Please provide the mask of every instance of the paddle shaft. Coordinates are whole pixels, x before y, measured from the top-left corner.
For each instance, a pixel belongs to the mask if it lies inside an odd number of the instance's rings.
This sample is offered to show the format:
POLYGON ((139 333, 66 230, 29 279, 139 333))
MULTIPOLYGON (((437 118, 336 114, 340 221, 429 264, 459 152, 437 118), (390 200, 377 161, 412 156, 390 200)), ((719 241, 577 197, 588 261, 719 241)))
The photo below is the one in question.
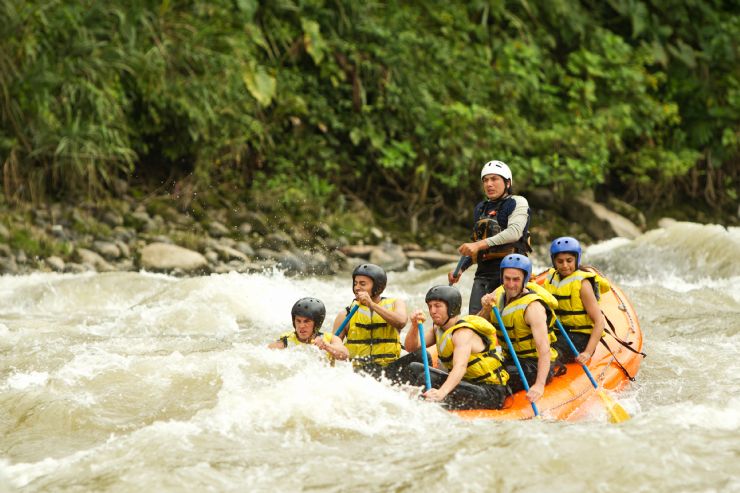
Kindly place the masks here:
POLYGON ((339 336, 346 326, 352 317, 356 312, 360 306, 356 303, 350 310, 348 314, 344 320, 335 333, 336 336, 339 336))
MULTIPOLYGON (((462 267, 464 260, 469 257, 463 256, 461 256, 453 273, 453 278, 457 278, 460 274, 460 271, 462 267)), ((450 282, 452 283, 449 283, 449 286, 451 286, 455 283, 450 282)))
POLYGON ((426 390, 431 390, 431 380, 429 366, 428 357, 426 347, 424 329, 422 324, 418 322, 417 326, 419 334, 420 346, 421 344, 422 357, 424 368, 425 384, 426 390))
MULTIPOLYGON (((529 392, 530 388, 526 377, 521 366, 518 358, 504 324, 497 306, 493 306, 492 310, 498 322, 499 326, 507 345, 509 353, 511 355, 521 379, 526 392, 529 392)), ((535 403, 531 401, 531 406, 535 416, 539 416, 539 413, 535 403)))
MULTIPOLYGON (((556 317, 556 323, 560 332, 564 337, 569 347, 576 357, 580 354, 571 339, 567 332, 562 325, 560 320, 556 317)), ((593 376, 588 368, 585 364, 579 362, 581 366, 587 375, 591 382, 594 388, 598 389, 598 385, 593 376)))

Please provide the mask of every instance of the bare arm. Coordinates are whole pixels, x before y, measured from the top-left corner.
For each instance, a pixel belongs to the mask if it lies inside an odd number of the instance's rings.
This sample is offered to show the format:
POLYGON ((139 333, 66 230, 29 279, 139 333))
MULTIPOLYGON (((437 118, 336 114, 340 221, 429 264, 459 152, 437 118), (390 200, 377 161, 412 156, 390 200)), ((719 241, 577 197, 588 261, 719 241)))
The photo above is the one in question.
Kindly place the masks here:
POLYGON ((524 317, 532 332, 538 356, 538 366, 535 384, 531 386, 527 396, 530 402, 534 402, 540 398, 544 393, 544 389, 550 369, 550 345, 547 332, 547 321, 545 309, 540 303, 531 303, 526 309, 524 317))
POLYGON ((285 346, 282 340, 278 340, 278 341, 272 343, 268 345, 268 348, 273 349, 285 349, 285 346))
POLYGON ((467 365, 472 349, 475 333, 469 329, 463 328, 458 330, 453 334, 452 339, 454 344, 453 361, 453 366, 444 383, 439 389, 431 389, 424 393, 425 398, 432 401, 441 401, 461 382, 467 370, 467 365))
POLYGON ((604 330, 605 321, 604 316, 599 307, 598 302, 594 293, 593 288, 590 282, 582 282, 580 292, 581 300, 589 316, 594 322, 594 328, 584 351, 577 356, 577 361, 581 363, 586 364, 595 351, 598 343, 604 330))
POLYGON ((332 335, 331 341, 327 343, 324 341, 322 336, 319 336, 314 339, 313 344, 319 348, 324 350, 337 360, 346 360, 349 356, 349 352, 340 339, 336 336, 332 335))
POLYGON ((401 300, 396 300, 393 306, 393 310, 391 310, 374 302, 367 293, 358 293, 357 298, 358 302, 366 306, 379 315, 394 328, 400 332, 407 324, 408 319, 405 302, 401 300))
MULTIPOLYGON (((411 315, 410 319, 411 321, 411 325, 406 335, 404 342, 404 348, 409 352, 413 352, 420 348, 420 344, 418 328, 418 322, 423 324, 425 318, 421 310, 415 310, 411 315)), ((436 336, 432 327, 424 330, 424 340, 426 347, 430 347, 436 343, 436 336)))

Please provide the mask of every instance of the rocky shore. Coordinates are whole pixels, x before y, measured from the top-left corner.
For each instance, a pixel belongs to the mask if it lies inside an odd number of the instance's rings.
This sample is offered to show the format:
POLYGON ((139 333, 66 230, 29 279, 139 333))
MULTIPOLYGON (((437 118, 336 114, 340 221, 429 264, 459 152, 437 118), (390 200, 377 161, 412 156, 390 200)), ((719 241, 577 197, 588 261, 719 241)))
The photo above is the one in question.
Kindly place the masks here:
MULTIPOLYGON (((121 271, 138 271, 163 272, 175 275, 197 275, 232 272, 255 272, 276 268, 288 274, 327 275, 352 269, 358 262, 369 261, 380 265, 388 270, 425 269, 456 262, 458 258, 456 247, 463 238, 448 238, 440 234, 435 237, 433 250, 413 242, 396 240, 376 226, 369 226, 366 231, 349 233, 320 220, 312 224, 294 224, 288 219, 249 209, 246 205, 182 210, 171 196, 138 198, 125 193, 121 199, 109 199, 99 203, 53 203, 39 207, 31 204, 2 204, 3 219, 0 223, 0 273, 12 275, 41 271, 67 273, 121 271)), ((587 197, 578 198, 579 206, 562 233, 602 240, 613 236, 636 237, 643 229, 634 222, 587 197)), ((532 227, 533 241, 539 245, 547 243, 553 234, 541 214, 534 214, 532 227)))

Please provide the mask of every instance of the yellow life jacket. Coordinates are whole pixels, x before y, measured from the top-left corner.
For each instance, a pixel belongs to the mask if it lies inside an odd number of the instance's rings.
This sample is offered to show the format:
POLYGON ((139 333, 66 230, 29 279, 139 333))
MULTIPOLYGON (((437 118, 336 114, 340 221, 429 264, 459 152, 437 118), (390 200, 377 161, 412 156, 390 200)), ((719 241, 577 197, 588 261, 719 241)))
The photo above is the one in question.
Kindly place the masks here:
POLYGON ((452 339, 454 331, 464 328, 470 329, 480 336, 485 347, 482 352, 470 354, 463 380, 472 383, 483 383, 499 385, 506 385, 510 376, 502 366, 502 360, 498 353, 498 347, 495 329, 488 321, 481 317, 474 315, 468 315, 459 319, 457 323, 446 330, 438 339, 437 344, 438 358, 447 371, 452 370, 453 362, 454 344, 452 339))
MULTIPOLYGON (((505 293, 502 285, 494 290, 495 302, 499 309, 503 322, 518 358, 538 358, 536 347, 531 329, 524 319, 525 309, 533 302, 541 302, 545 308, 547 317, 548 337, 550 344, 550 360, 554 361, 558 355, 557 351, 551 346, 557 339, 553 329, 555 322, 552 306, 557 304, 553 296, 548 293, 541 294, 542 288, 534 283, 528 283, 526 288, 530 291, 504 306, 505 300, 505 293)), ((503 337, 500 329, 497 325, 496 329, 498 334, 503 337)), ((509 348, 505 348, 507 355, 509 348)))
POLYGON ((330 332, 326 333, 319 332, 311 336, 307 342, 303 342, 299 340, 297 336, 295 331, 293 331, 284 333, 279 336, 278 341, 282 342, 285 348, 293 346, 300 346, 306 344, 311 344, 317 335, 321 335, 325 343, 330 343, 332 339, 332 335, 330 332))
POLYGON ((562 325, 571 332, 577 332, 590 334, 594 327, 594 322, 588 314, 582 302, 580 292, 583 282, 589 280, 598 301, 601 294, 610 291, 610 285, 606 279, 596 273, 581 270, 577 270, 565 278, 561 278, 556 269, 550 268, 546 277, 544 285, 545 289, 553 295, 558 300, 558 306, 555 310, 556 315, 560 318, 562 325))
MULTIPOLYGON (((367 363, 376 363, 382 366, 386 366, 400 357, 401 345, 399 331, 393 327, 380 316, 364 305, 360 305, 357 311, 350 321, 345 345, 349 351, 349 357, 357 367, 367 363)), ((394 311, 396 299, 392 298, 382 298, 379 304, 389 310, 394 311)))

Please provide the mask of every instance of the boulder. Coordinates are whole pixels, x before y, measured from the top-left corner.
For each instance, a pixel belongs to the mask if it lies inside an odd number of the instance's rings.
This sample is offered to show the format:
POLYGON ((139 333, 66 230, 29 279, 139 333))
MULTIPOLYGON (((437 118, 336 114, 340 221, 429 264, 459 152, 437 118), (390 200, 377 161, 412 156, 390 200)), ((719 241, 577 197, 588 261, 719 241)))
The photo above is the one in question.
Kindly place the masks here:
POLYGON ((53 271, 58 272, 64 272, 65 268, 65 262, 59 257, 55 256, 51 256, 46 258, 45 262, 53 271))
POLYGON ((88 265, 100 272, 114 271, 112 266, 100 255, 96 252, 83 248, 78 248, 75 253, 76 254, 76 258, 80 263, 88 265))
POLYGON ((209 235, 218 238, 229 235, 229 229, 223 224, 217 221, 212 221, 208 226, 208 231, 209 235))
POLYGON ((374 249, 370 254, 369 261, 382 267, 388 271, 394 271, 403 270, 407 268, 409 262, 407 257, 400 246, 389 242, 385 242, 379 247, 374 249))
POLYGON ((93 244, 93 249, 98 253, 108 260, 115 260, 121 256, 121 251, 119 247, 114 243, 109 242, 105 241, 95 241, 93 244))
POLYGON ((263 243, 263 247, 278 251, 281 250, 288 249, 293 246, 293 241, 291 237, 286 233, 282 231, 277 231, 267 235, 264 239, 263 243))
POLYGON ((180 270, 184 272, 191 272, 205 269, 208 264, 207 260, 201 253, 175 245, 163 243, 151 243, 142 249, 141 254, 140 265, 145 269, 157 271, 169 271, 180 270))
POLYGON ((349 257, 359 257, 365 259, 369 259, 372 252, 379 247, 372 245, 348 245, 340 248, 339 249, 343 254, 349 257))
POLYGON ((220 258, 226 261, 234 260, 238 260, 242 262, 248 261, 247 256, 243 253, 236 249, 225 245, 218 244, 212 246, 213 250, 217 253, 220 258))
POLYGON ((609 210, 605 206, 585 197, 579 197, 575 199, 578 206, 570 208, 568 210, 569 217, 580 224, 588 234, 597 240, 604 240, 617 236, 629 239, 633 239, 640 235, 641 231, 632 221, 621 215, 609 210))
MULTIPOLYGON (((439 252, 434 250, 428 251, 409 251, 405 252, 407 257, 412 260, 423 260, 433 267, 437 267, 451 263, 456 263, 459 259, 459 255, 448 254, 439 252)), ((417 261, 415 265, 420 265, 417 261)))

